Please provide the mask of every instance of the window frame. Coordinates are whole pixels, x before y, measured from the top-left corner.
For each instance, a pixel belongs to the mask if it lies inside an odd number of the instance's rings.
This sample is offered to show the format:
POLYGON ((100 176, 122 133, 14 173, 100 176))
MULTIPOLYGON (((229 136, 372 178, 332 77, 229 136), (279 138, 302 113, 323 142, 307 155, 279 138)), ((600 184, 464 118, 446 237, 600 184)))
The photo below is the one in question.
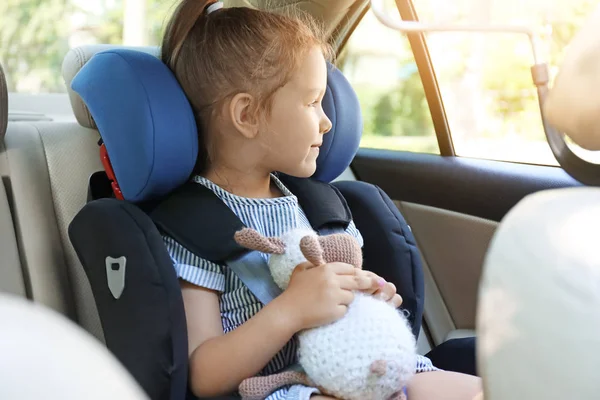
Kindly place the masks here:
MULTIPOLYGON (((421 80, 430 112, 438 144, 440 155, 446 157, 450 156, 455 158, 456 154, 439 84, 436 75, 432 60, 428 49, 424 33, 407 33, 407 37, 410 45, 421 80)), ((395 0, 398 11, 402 20, 409 21, 418 21, 418 17, 412 0, 395 0)))
MULTIPOLYGON (((448 122, 440 90, 431 59, 426 43, 424 34, 420 33, 408 33, 407 37, 424 90, 433 125, 439 152, 438 156, 456 156, 448 122)), ((370 2, 360 11, 360 15, 356 18, 343 37, 339 38, 337 43, 334 43, 337 58, 345 47, 351 36, 362 21, 364 17, 370 10, 370 2)), ((418 21, 415 9, 411 0, 395 0, 400 16, 404 20, 418 21)))
MULTIPOLYGON (((441 92, 427 45, 424 33, 408 33, 407 37, 423 87, 434 128, 440 156, 451 157, 455 157, 456 154, 446 113, 444 106, 441 92)), ((394 0, 401 19, 408 21, 418 21, 418 17, 415 9, 412 0, 394 0)), ((338 43, 336 50, 337 57, 343 50, 347 42, 370 8, 370 4, 361 10, 360 14, 353 24, 344 36, 338 43)))
MULTIPOLYGON (((450 126, 444 104, 441 90, 430 53, 428 49, 425 33, 419 32, 409 32, 405 34, 408 40, 424 91, 435 133, 438 145, 439 155, 445 157, 458 157, 453 142, 450 126)), ((400 18, 405 21, 419 21, 415 6, 412 0, 395 0, 396 7, 399 13, 400 18)), ((365 8, 360 16, 355 22, 354 26, 350 29, 342 42, 342 46, 338 47, 338 54, 343 48, 350 36, 370 7, 365 8)), ((501 162, 512 162, 536 165, 541 165, 555 168, 560 166, 533 163, 520 161, 495 160, 501 162)))

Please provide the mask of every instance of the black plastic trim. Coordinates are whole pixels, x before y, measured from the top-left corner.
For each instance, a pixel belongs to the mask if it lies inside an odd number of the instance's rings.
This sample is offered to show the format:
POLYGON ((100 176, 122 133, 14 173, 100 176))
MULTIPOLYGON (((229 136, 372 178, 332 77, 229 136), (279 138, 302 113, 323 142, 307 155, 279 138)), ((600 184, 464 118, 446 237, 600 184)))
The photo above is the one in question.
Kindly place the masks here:
POLYGON ((425 154, 384 150, 360 149, 352 164, 353 170, 359 179, 380 186, 392 199, 412 202, 453 211, 496 221, 500 221, 510 209, 526 196, 541 190, 568 187, 583 186, 559 167, 553 167, 457 157, 447 157, 425 154))
MULTIPOLYGON (((547 97, 549 89, 546 84, 538 85, 538 97, 547 141, 553 154, 563 169, 577 180, 587 185, 594 186, 600 186, 600 165, 588 161, 581 158, 570 149, 565 140, 565 134, 560 132, 547 122, 544 112, 543 103, 547 97)), ((532 73, 535 80, 541 67, 544 74, 547 70, 544 64, 532 67, 532 73)))

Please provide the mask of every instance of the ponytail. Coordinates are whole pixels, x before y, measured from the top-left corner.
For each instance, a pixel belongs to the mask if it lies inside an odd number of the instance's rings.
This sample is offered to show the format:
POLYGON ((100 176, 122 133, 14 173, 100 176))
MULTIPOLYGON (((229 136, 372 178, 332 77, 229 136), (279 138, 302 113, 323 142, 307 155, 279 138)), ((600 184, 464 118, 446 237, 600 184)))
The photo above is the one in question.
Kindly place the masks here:
POLYGON ((206 11, 209 6, 218 2, 215 0, 182 0, 175 10, 173 15, 168 24, 161 48, 161 60, 173 70, 174 70, 180 52, 190 32, 196 23, 202 23, 206 15, 206 11))

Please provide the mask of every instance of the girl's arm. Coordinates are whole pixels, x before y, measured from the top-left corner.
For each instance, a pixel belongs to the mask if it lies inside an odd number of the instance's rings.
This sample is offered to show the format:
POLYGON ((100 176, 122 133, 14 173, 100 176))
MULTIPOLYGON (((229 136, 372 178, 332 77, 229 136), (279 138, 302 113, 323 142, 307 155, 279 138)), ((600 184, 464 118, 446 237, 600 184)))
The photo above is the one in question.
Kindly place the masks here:
POLYGON ((347 312, 347 306, 353 299, 352 291, 359 288, 354 275, 355 269, 352 265, 334 263, 315 268, 307 263, 298 266, 292 275, 289 286, 284 293, 272 301, 250 319, 233 331, 223 334, 218 296, 216 292, 183 282, 181 284, 187 322, 190 354, 190 385, 193 393, 199 397, 214 397, 234 392, 243 380, 259 373, 285 344, 300 330, 329 323, 342 317, 347 312))
POLYGON ((286 307, 278 307, 275 299, 252 318, 235 330, 224 335, 220 315, 219 298, 217 292, 202 288, 186 282, 181 283, 188 327, 188 340, 190 352, 190 383, 192 391, 197 397, 215 397, 235 391, 243 379, 257 374, 294 335, 295 326, 282 311, 286 307))

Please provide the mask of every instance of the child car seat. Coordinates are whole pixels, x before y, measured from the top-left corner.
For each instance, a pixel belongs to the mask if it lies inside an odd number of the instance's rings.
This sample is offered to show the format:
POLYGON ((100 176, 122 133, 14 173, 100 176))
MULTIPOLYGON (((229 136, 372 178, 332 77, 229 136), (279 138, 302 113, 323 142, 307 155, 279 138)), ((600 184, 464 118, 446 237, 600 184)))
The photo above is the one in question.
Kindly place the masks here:
MULTIPOLYGON (((96 54, 81 70, 72 82, 72 87, 84 100, 99 129, 106 174, 95 174, 90 180, 90 201, 73 220, 69 229, 69 235, 89 279, 98 309, 107 346, 131 373, 152 399, 184 399, 187 391, 187 331, 181 293, 173 266, 158 230, 150 215, 170 194, 188 181, 194 165, 198 146, 196 126, 190 105, 172 73, 160 60, 146 53, 123 49, 113 49, 96 54)), ((335 182, 335 190, 342 194, 364 239, 365 267, 393 282, 404 299, 404 307, 416 337, 420 329, 423 307, 424 286, 421 265, 414 239, 405 221, 393 203, 381 189, 363 182, 335 182)), ((349 165, 357 151, 362 129, 362 120, 358 100, 353 90, 339 70, 332 67, 328 70, 328 84, 323 106, 334 127, 325 136, 312 182, 330 182, 341 174, 349 165)), ((314 205, 302 204, 309 218, 320 209, 314 205)))

